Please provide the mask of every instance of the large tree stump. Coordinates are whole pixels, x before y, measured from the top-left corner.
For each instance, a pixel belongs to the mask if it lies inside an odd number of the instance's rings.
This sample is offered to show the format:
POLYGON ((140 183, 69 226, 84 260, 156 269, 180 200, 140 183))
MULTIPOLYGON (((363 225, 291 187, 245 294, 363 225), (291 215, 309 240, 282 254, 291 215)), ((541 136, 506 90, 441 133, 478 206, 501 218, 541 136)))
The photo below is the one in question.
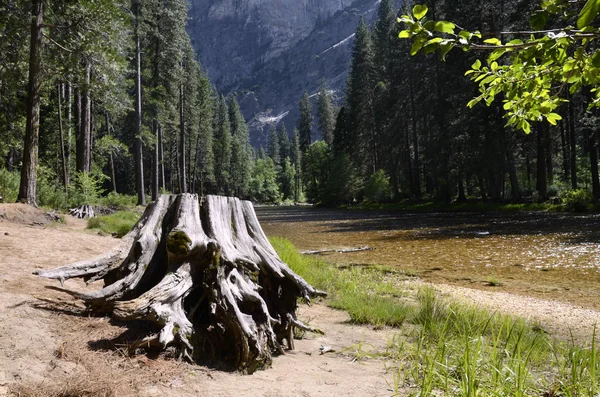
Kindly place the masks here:
POLYGON ((326 295, 311 286, 282 262, 262 231, 251 203, 230 197, 206 196, 200 203, 196 194, 161 195, 158 200, 150 204, 134 228, 124 237, 120 245, 104 256, 54 269, 38 271, 37 275, 62 281, 79 276, 88 282, 103 279, 105 288, 89 293, 66 291, 84 300, 91 310, 111 314, 119 320, 142 319, 151 321, 163 327, 158 334, 149 335, 133 347, 157 346, 164 348, 175 344, 182 356, 194 361, 219 360, 229 363, 236 369, 249 373, 271 364, 272 353, 283 353, 284 341, 289 349, 293 348, 293 327, 309 328, 296 319, 297 302, 299 297, 309 303, 311 297, 326 295))

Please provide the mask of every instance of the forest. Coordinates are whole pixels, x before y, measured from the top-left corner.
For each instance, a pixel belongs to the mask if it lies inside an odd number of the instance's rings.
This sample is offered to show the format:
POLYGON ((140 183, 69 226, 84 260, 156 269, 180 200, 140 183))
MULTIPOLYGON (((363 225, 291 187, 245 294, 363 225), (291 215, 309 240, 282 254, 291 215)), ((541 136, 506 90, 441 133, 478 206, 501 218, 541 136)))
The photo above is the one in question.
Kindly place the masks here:
MULTIPOLYGON (((468 108, 467 103, 478 94, 478 87, 464 75, 481 53, 452 51, 441 61, 439 51, 411 57, 411 42, 397 38, 402 28, 397 17, 410 12, 412 3, 396 9, 392 0, 380 1, 377 21, 369 27, 362 18, 357 27, 345 93, 332 92, 324 81, 319 93, 306 93, 299 100, 300 117, 293 132, 282 124, 271 129, 267 148, 251 148, 249 131, 234 94, 226 97, 216 90, 203 70, 186 31, 187 0, 117 1, 113 0, 48 2, 41 0, 7 0, 0 5, 0 157, 0 194, 4 201, 21 201, 60 209, 92 202, 128 200, 135 194, 138 205, 155 200, 161 191, 232 195, 262 203, 307 202, 331 205, 395 201, 448 203, 453 201, 532 202, 571 200, 590 202, 599 200, 597 109, 587 109, 593 98, 588 89, 564 94, 566 100, 556 111, 562 118, 554 125, 545 121, 535 122, 529 134, 508 126, 501 100, 468 108)), ((433 18, 453 21, 458 25, 486 32, 530 30, 529 17, 539 4, 524 0, 454 2, 434 0, 426 2, 433 18)))

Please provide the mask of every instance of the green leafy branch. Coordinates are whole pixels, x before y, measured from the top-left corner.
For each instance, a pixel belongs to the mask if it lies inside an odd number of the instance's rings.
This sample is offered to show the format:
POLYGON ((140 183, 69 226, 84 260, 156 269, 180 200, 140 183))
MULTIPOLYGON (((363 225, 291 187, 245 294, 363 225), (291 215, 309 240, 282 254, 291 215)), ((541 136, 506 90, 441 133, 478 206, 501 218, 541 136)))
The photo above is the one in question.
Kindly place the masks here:
POLYGON ((427 19, 428 7, 424 5, 414 5, 411 15, 403 15, 397 20, 407 28, 399 33, 400 39, 413 39, 410 54, 439 52, 443 60, 453 48, 460 48, 466 51, 476 50, 489 52, 485 65, 478 59, 465 74, 479 85, 480 94, 467 104, 470 108, 483 101, 489 106, 501 94, 508 125, 529 133, 531 129, 531 122, 546 121, 554 125, 562 118, 555 110, 563 102, 566 88, 573 94, 586 85, 595 96, 589 107, 600 107, 600 50, 589 50, 592 41, 600 37, 600 29, 591 25, 600 12, 600 0, 588 0, 577 15, 577 27, 567 25, 563 28, 544 30, 550 16, 555 15, 568 19, 574 0, 544 0, 540 9, 529 18, 534 31, 502 32, 495 37, 486 38, 478 31, 469 31, 449 21, 427 19), (506 36, 511 37, 507 42, 500 39, 506 36))

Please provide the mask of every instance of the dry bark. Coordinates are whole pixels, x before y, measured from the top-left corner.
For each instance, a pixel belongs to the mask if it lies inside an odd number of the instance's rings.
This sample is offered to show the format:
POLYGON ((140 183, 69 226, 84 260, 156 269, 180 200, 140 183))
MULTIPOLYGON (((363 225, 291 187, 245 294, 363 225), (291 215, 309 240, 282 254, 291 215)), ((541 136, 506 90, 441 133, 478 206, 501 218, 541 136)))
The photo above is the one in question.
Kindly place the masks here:
POLYGON ((162 327, 160 332, 147 336, 132 347, 158 346, 163 349, 171 345, 177 346, 182 357, 197 362, 217 360, 226 363, 243 372, 250 373, 271 363, 272 353, 283 353, 284 344, 293 349, 293 327, 316 331, 299 322, 296 315, 298 297, 310 302, 310 297, 326 295, 314 288, 282 262, 262 231, 251 203, 230 197, 207 196, 200 203, 196 194, 175 195, 163 195, 149 205, 138 223, 123 239, 122 244, 104 256, 55 269, 39 271, 40 276, 62 281, 75 277, 82 277, 87 281, 104 280, 105 288, 89 293, 68 292, 84 300, 92 310, 111 313, 116 318, 124 320, 139 319, 152 321, 162 327))
POLYGON ((92 206, 86 204, 75 208, 70 209, 69 212, 71 215, 81 219, 86 219, 95 217, 95 213, 92 206))

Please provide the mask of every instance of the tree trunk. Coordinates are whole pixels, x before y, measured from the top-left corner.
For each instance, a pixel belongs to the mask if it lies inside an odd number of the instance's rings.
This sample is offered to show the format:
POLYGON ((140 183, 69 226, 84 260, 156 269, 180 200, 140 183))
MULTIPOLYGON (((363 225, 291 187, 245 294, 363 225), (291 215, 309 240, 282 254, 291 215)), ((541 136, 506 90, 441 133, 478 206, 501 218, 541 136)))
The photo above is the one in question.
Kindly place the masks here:
POLYGON ((596 201, 600 200, 600 184, 598 162, 597 135, 596 131, 590 134, 586 127, 585 131, 586 137, 586 141, 588 144, 588 152, 590 164, 591 183, 592 187, 592 193, 596 201))
POLYGON ((158 187, 166 188, 165 168, 164 163, 164 147, 162 135, 162 127, 160 123, 158 125, 158 141, 159 149, 160 163, 159 167, 160 171, 160 186, 158 187))
POLYGON ((536 188, 538 192, 540 201, 545 201, 547 194, 546 162, 545 145, 546 136, 545 134, 546 130, 546 126, 541 123, 537 123, 537 157, 536 164, 537 168, 536 177, 536 188))
POLYGON ((159 141, 160 143, 158 128, 158 121, 155 119, 153 122, 153 130, 156 141, 154 147, 153 159, 152 166, 152 201, 154 201, 158 198, 159 192, 159 141))
POLYGON ((67 184, 69 184, 69 173, 71 169, 71 154, 72 150, 71 146, 72 142, 72 86, 70 82, 68 82, 66 91, 67 105, 67 131, 66 154, 65 154, 67 166, 67 184))
POLYGON ((570 94, 568 98, 569 100, 568 105, 569 119, 570 153, 571 177, 571 185, 572 189, 577 189, 578 185, 577 178, 577 169, 576 148, 575 125, 573 106, 570 94))
POLYGON ((76 171, 90 173, 91 159, 90 157, 91 153, 91 99, 90 94, 91 72, 91 66, 88 62, 85 66, 85 81, 83 87, 80 87, 79 92, 79 99, 80 103, 79 110, 79 126, 76 137, 76 171))
POLYGON ((136 188, 138 199, 137 204, 142 206, 146 205, 144 186, 143 163, 142 130, 142 115, 141 71, 141 53, 139 31, 140 0, 133 0, 133 7, 135 15, 134 27, 135 41, 135 71, 135 118, 136 122, 134 146, 135 160, 136 188))
POLYGON ((311 286, 281 261, 261 229, 251 202, 229 197, 207 196, 200 205, 197 194, 161 195, 158 200, 149 204, 136 226, 124 237, 121 245, 104 256, 55 269, 38 271, 39 276, 62 280, 81 276, 88 282, 103 279, 106 287, 94 292, 86 293, 64 290, 86 302, 93 311, 111 313, 116 319, 127 320, 141 319, 156 323, 162 328, 160 332, 149 335, 131 348, 177 346, 182 357, 193 361, 220 360, 243 372, 251 373, 270 364, 273 353, 283 353, 284 340, 289 348, 293 348, 293 327, 309 328, 296 319, 297 302, 299 297, 309 302, 311 297, 326 295, 311 286))
POLYGON ((412 192, 415 199, 417 201, 421 199, 421 183, 420 172, 421 174, 420 155, 419 144, 417 128, 417 123, 414 93, 412 79, 409 79, 410 97, 411 114, 412 124, 411 128, 414 152, 414 171, 413 192, 412 192))
MULTIPOLYGON (((112 189, 113 192, 117 193, 116 175, 115 168, 113 150, 109 150, 109 165, 111 181, 112 189)), ((106 126, 107 132, 106 130, 107 135, 111 135, 110 119, 108 111, 105 111, 105 118, 106 126)))
POLYGON ((63 186, 65 187, 65 190, 67 190, 68 182, 68 175, 66 158, 65 149, 65 144, 63 124, 62 113, 62 103, 61 99, 62 93, 62 88, 63 84, 61 83, 57 85, 58 111, 59 136, 60 142, 60 148, 62 171, 63 186))
POLYGON ((563 175, 564 182, 567 183, 569 180, 570 171, 569 160, 569 136, 570 135, 566 134, 564 120, 560 120, 559 123, 560 128, 561 148, 562 155, 563 175))
POLYGON ((42 54, 43 22, 43 0, 32 0, 29 72, 28 83, 26 127, 19 193, 17 201, 36 206, 37 171, 36 170, 38 160, 39 127, 40 121, 40 88, 41 84, 40 79, 42 54))
MULTIPOLYGON (((179 167, 180 189, 180 193, 187 193, 186 163, 185 130, 185 125, 184 102, 185 98, 184 93, 184 87, 183 83, 180 83, 180 107, 179 111, 180 121, 180 134, 178 160, 179 158, 179 167)), ((182 65, 183 68, 183 62, 182 65)))

